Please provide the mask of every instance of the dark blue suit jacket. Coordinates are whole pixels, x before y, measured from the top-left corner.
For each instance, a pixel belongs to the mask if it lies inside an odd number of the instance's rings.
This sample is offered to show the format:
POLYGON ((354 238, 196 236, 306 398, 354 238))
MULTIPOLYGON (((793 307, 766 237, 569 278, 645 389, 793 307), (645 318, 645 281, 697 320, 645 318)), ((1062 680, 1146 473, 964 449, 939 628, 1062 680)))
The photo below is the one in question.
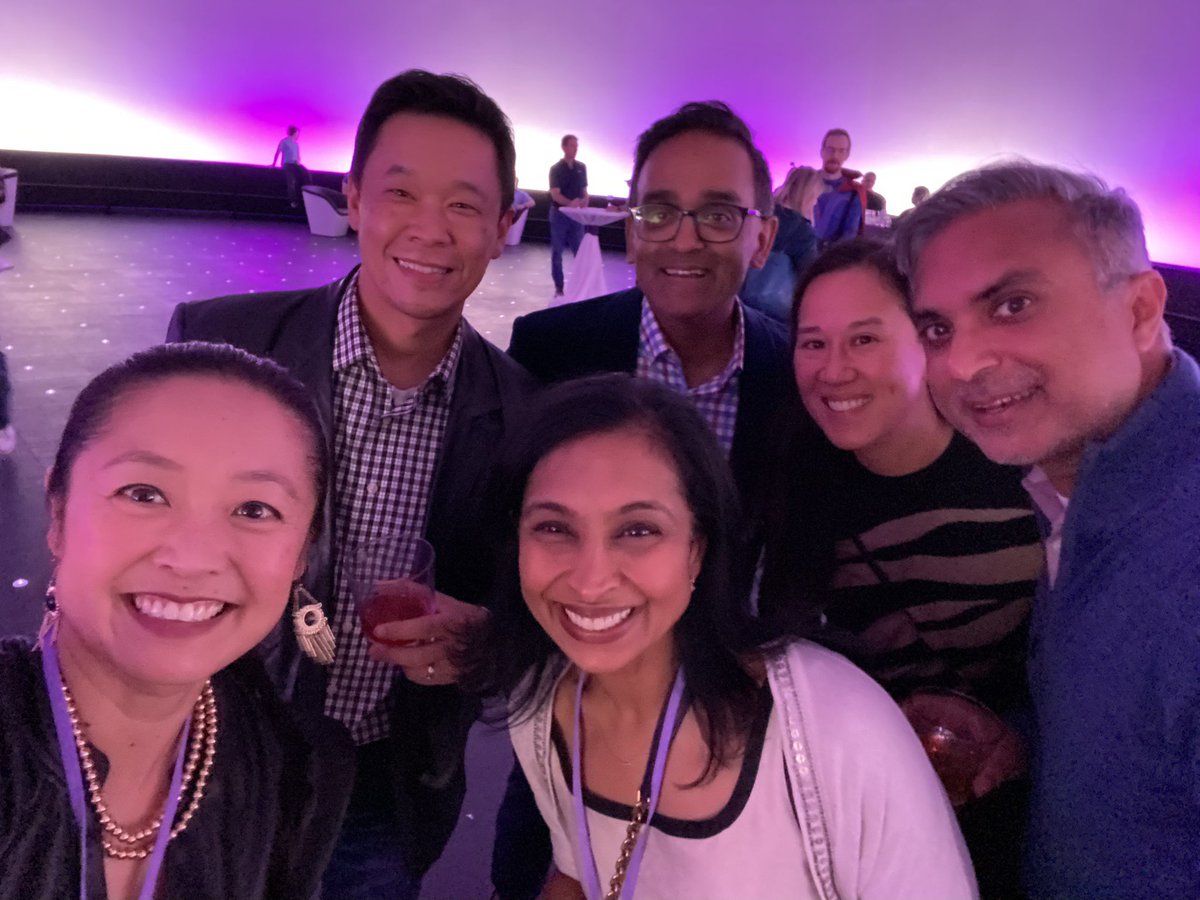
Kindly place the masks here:
MULTIPOLYGON (((483 505, 497 445, 520 408, 538 385, 528 374, 466 324, 444 445, 434 474, 426 536, 436 549, 436 583, 439 590, 465 602, 484 603, 493 575, 483 505)), ((414 873, 422 873, 437 858, 457 819, 465 782, 462 769, 466 735, 478 709, 453 686, 413 686, 399 675, 391 693, 394 792, 401 821, 411 826, 408 860, 414 873)), ((177 305, 168 330, 167 341, 195 340, 228 343, 280 363, 313 392, 331 453, 333 449, 332 361, 337 309, 352 273, 341 281, 310 290, 232 296, 177 305)), ((328 673, 298 651, 288 614, 262 647, 265 661, 284 697, 304 715, 322 714, 328 673)), ((333 477, 331 472, 321 539, 311 547, 304 583, 323 604, 330 621, 334 616, 333 574, 335 561, 333 477)))

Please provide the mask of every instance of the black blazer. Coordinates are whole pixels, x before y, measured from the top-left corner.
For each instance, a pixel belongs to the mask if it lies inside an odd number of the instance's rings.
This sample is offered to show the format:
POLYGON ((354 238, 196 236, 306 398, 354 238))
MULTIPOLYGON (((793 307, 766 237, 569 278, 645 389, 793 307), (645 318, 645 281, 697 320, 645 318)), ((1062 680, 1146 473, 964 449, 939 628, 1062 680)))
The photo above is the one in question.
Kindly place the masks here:
MULTIPOLYGON (((484 604, 493 575, 482 507, 496 447, 536 384, 529 374, 464 322, 464 335, 445 441, 434 475, 426 535, 436 551, 437 589, 462 601, 484 604)), ((408 862, 415 873, 423 873, 436 859, 456 822, 464 788, 463 758, 466 736, 478 708, 454 687, 413 685, 398 675, 391 692, 394 793, 402 822, 408 824, 408 862)), ((332 361, 337 309, 352 273, 338 282, 308 290, 232 296, 178 304, 168 328, 168 342, 194 340, 228 343, 280 363, 313 392, 331 454, 333 449, 332 361)), ((299 652, 288 613, 262 647, 264 661, 286 700, 308 715, 322 713, 328 673, 299 652)), ((323 604, 331 622, 334 614, 333 574, 335 565, 333 478, 331 473, 321 537, 311 549, 304 583, 323 604)))
MULTIPOLYGON (((603 372, 636 372, 643 293, 636 288, 593 299, 559 306, 522 316, 514 321, 508 353, 542 382, 551 383, 603 372)), ((743 306, 745 342, 744 367, 739 381, 738 408, 730 462, 743 504, 746 545, 739 569, 752 575, 760 547, 763 507, 769 486, 769 437, 775 417, 782 410, 794 408, 795 389, 789 337, 784 326, 753 309, 743 306)))

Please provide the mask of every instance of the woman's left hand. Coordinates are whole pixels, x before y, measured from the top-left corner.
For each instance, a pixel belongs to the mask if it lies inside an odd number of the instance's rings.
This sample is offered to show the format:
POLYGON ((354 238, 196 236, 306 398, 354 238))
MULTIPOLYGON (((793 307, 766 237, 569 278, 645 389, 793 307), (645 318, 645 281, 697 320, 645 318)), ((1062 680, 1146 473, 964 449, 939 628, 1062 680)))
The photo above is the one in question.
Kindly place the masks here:
POLYGON ((411 683, 426 685, 443 685, 456 683, 460 674, 449 658, 449 653, 462 629, 486 616, 488 612, 481 607, 466 603, 439 592, 435 595, 437 611, 429 615, 377 625, 373 633, 378 640, 369 640, 368 654, 371 659, 400 667, 411 683), (395 646, 405 642, 412 642, 410 646, 395 646))

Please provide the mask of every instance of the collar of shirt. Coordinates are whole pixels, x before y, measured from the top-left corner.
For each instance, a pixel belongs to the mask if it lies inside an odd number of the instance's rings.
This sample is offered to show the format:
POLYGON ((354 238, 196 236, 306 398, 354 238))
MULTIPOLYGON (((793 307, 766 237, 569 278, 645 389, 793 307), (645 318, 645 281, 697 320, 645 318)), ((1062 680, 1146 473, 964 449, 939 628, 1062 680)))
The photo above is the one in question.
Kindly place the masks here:
POLYGON ((1060 494, 1040 467, 1034 466, 1022 480, 1022 485, 1035 505, 1048 522, 1050 530, 1045 542, 1049 582, 1052 587, 1056 581, 1061 550, 1064 523, 1070 499, 1060 494))
POLYGON ((398 390, 385 379, 379 367, 376 356, 365 330, 359 310, 358 277, 357 272, 350 282, 338 307, 333 356, 333 372, 341 374, 358 367, 381 385, 385 385, 396 412, 403 413, 422 400, 430 397, 443 396, 448 400, 452 394, 463 340, 463 324, 460 318, 451 347, 422 383, 409 390, 398 390))
POLYGON ((717 393, 726 389, 743 369, 745 350, 744 316, 740 300, 734 297, 735 331, 732 355, 725 368, 710 380, 693 388, 687 386, 680 357, 668 343, 647 300, 643 297, 641 313, 639 348, 639 357, 647 367, 660 366, 692 396, 717 393))

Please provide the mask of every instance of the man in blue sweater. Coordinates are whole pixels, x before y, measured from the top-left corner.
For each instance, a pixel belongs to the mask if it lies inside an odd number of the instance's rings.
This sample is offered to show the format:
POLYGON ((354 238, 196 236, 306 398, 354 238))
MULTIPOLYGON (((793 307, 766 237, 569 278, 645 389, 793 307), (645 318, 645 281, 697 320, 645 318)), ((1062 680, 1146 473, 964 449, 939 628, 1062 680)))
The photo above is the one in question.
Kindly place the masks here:
POLYGON ((1029 674, 1034 713, 1031 767, 1033 786, 1026 864, 1027 890, 1032 897, 1200 897, 1200 453, 1200 372, 1194 359, 1173 347, 1163 316, 1167 289, 1148 261, 1139 209, 1122 191, 1110 191, 1100 180, 1025 162, 966 172, 912 212, 897 235, 901 264, 912 279, 914 314, 928 353, 929 385, 943 414, 997 462, 1030 466, 1026 486, 1039 509, 1048 558, 1031 621, 1029 674))

